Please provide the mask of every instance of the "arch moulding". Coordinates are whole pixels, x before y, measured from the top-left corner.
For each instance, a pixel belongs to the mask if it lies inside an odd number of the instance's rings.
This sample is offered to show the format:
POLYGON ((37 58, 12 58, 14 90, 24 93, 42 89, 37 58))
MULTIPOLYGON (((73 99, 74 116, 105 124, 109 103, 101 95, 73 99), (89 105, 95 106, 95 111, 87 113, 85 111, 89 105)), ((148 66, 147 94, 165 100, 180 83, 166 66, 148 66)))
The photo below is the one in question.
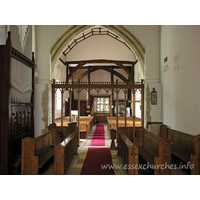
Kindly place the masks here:
MULTIPOLYGON (((95 27, 95 25, 72 25, 67 28, 55 41, 50 48, 50 52, 51 72, 51 76, 53 75, 54 69, 58 60, 62 53, 69 44, 79 35, 87 30, 95 27)), ((144 75, 145 63, 145 48, 144 46, 137 37, 124 26, 120 25, 102 25, 100 26, 114 33, 124 40, 129 47, 135 54, 137 57, 139 62, 142 67, 144 75)))

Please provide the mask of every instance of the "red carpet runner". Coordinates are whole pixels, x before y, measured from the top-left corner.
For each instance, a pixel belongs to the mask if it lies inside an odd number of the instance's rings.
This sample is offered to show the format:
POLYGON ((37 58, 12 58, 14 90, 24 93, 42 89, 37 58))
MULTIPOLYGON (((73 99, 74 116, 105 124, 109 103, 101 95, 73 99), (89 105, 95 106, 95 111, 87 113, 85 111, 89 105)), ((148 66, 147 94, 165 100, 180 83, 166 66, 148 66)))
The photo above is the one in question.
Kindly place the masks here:
POLYGON ((107 169, 103 168, 103 166, 112 166, 113 165, 112 160, 111 151, 110 153, 110 148, 103 148, 89 147, 88 150, 88 152, 85 159, 80 175, 114 175, 114 169, 110 169, 107 167, 107 169))
POLYGON ((92 139, 90 146, 105 146, 105 136, 104 129, 104 125, 97 125, 92 139))

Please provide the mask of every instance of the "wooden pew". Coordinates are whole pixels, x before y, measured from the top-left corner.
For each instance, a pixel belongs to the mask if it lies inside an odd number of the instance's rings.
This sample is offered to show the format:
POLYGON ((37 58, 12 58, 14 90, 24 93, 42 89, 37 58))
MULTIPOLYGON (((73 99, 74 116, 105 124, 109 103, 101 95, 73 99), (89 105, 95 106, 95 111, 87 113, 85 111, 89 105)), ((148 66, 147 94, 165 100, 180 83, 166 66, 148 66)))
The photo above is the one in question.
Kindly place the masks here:
POLYGON ((127 168, 128 172, 128 175, 138 175, 138 167, 137 169, 138 161, 138 147, 133 145, 133 144, 130 140, 125 133, 121 132, 119 132, 118 152, 118 155, 121 155, 121 158, 123 162, 127 168))
POLYGON ((69 129, 68 125, 66 126, 60 127, 62 126, 58 126, 54 123, 55 124, 50 124, 49 126, 49 130, 53 131, 52 132, 52 136, 53 138, 52 140, 53 144, 57 144, 64 140, 69 134, 69 129))
POLYGON ((86 139, 89 134, 89 133, 91 130, 93 126, 93 123, 94 117, 89 117, 85 118, 86 120, 84 121, 83 122, 84 118, 82 120, 81 118, 80 127, 80 139, 86 139), (89 120, 90 121, 85 121, 87 120, 89 120))
MULTIPOLYGON (((124 133, 129 139, 131 141, 133 141, 133 127, 118 127, 118 132, 124 133)), ((138 132, 142 130, 146 130, 142 127, 135 127, 135 137, 137 137, 138 132)))
MULTIPOLYGON (((92 128, 93 124, 94 116, 80 116, 80 129, 79 127, 80 133, 80 139, 86 139, 89 133, 92 128)), ((67 127, 69 122, 69 117, 64 117, 63 122, 63 127, 67 127)), ((56 119, 55 121, 55 125, 58 125, 56 126, 61 127, 61 119, 56 119)))
POLYGON ((196 136, 188 134, 178 131, 168 128, 167 130, 167 134, 166 134, 168 139, 171 140, 172 144, 172 152, 173 156, 177 157, 177 158, 186 163, 191 162, 192 165, 194 165, 194 168, 191 167, 190 173, 193 175, 197 175, 200 174, 200 134, 196 135, 196 136))
POLYGON ((27 137, 22 139, 22 152, 21 156, 22 160, 21 169, 21 174, 24 175, 38 175, 39 169, 43 167, 48 160, 52 157, 54 153, 54 149, 52 146, 52 132, 50 131, 46 133, 34 139, 35 138, 27 137))
MULTIPOLYGON (((68 130, 71 132, 64 141, 60 143, 54 147, 54 175, 64 175, 69 166, 72 159, 75 154, 77 154, 77 147, 78 149, 77 138, 78 134, 77 130, 71 129, 72 130, 68 130)), ((76 126, 77 124, 78 123, 74 122, 70 123, 71 126, 76 126)))
MULTIPOLYGON (((111 134, 110 129, 112 129, 112 128, 117 130, 117 134, 116 138, 118 142, 119 138, 118 133, 118 130, 121 131, 121 128, 126 128, 126 130, 133 129, 133 118, 131 117, 127 117, 127 127, 125 127, 125 117, 118 117, 118 127, 116 127, 116 117, 107 117, 107 127, 109 131, 110 136, 111 138, 111 134)), ((136 117, 135 125, 136 129, 138 127, 141 127, 141 119, 137 118, 136 117)))
POLYGON ((170 166, 171 164, 171 141, 167 139, 162 138, 153 134, 153 133, 146 131, 139 131, 137 136, 137 140, 139 147, 139 153, 146 162, 155 167, 154 170, 154 174, 157 175, 170 175, 171 173, 170 167, 165 167, 166 165, 170 166))
POLYGON ((160 129, 159 136, 163 138, 167 138, 167 139, 171 140, 172 148, 172 157, 178 158, 180 160, 186 163, 191 162, 191 167, 192 165, 195 167, 190 170, 190 172, 193 176, 194 175, 200 174, 200 134, 194 136, 178 131, 168 128, 167 126, 160 122, 148 122, 147 124, 147 128, 149 124, 160 124, 160 129))

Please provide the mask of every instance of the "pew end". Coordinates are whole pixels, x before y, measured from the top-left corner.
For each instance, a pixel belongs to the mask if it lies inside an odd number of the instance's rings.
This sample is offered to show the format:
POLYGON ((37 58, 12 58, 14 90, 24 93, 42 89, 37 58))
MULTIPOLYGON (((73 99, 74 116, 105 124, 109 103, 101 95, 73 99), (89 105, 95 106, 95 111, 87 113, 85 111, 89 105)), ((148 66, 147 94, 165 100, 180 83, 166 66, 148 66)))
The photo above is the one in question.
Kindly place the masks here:
POLYGON ((194 166, 191 170, 191 174, 194 175, 200 175, 200 134, 199 134, 195 136, 194 137, 194 154, 191 154, 190 157, 191 164, 194 166))
POLYGON ((24 175, 38 175, 38 162, 39 164, 38 156, 35 156, 35 143, 34 139, 30 137, 27 137, 22 139, 22 146, 21 165, 21 174, 24 175))
POLYGON ((73 133, 71 133, 64 141, 59 144, 55 146, 54 151, 54 175, 64 175, 67 170, 74 155, 77 154, 77 133, 75 132, 73 133))

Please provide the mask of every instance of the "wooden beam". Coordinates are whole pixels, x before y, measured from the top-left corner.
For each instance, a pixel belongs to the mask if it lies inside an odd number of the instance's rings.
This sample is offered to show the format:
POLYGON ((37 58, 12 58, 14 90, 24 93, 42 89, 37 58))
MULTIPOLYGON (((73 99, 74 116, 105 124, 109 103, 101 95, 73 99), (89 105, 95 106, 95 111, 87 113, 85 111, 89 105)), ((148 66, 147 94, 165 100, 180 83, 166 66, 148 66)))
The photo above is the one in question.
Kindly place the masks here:
POLYGON ((55 83, 54 87, 57 88, 78 88, 78 87, 82 89, 90 88, 91 89, 99 88, 104 89, 110 89, 115 88, 122 89, 126 88, 127 89, 131 89, 135 88, 136 89, 141 89, 139 88, 144 87, 144 85, 139 83, 137 84, 134 83, 130 84, 132 83, 126 84, 127 83, 114 84, 107 82, 108 83, 104 82, 106 83, 101 82, 93 83, 88 84, 87 82, 81 83, 79 86, 77 82, 72 83, 74 84, 69 84, 65 83, 67 84, 61 83, 63 84, 57 83, 55 83))
POLYGON ((60 57, 59 59, 65 66, 66 64, 60 57))
POLYGON ((75 68, 75 70, 69 72, 71 73, 68 75, 68 80, 72 77, 74 73, 84 65, 87 63, 84 62, 80 62, 75 68))
POLYGON ((131 81, 133 81, 133 80, 130 70, 126 68, 123 64, 119 62, 115 62, 118 66, 126 72, 129 77, 130 77, 131 81))
POLYGON ((86 64, 93 63, 115 63, 117 62, 123 64, 135 64, 139 61, 138 60, 134 61, 125 61, 113 60, 99 59, 97 60, 89 60, 75 61, 66 61, 65 63, 69 64, 73 64, 88 63, 86 64))
MULTIPOLYGON (((104 65, 98 64, 100 65, 90 65, 86 66, 88 65, 82 67, 82 69, 88 69, 86 68, 90 67, 90 69, 97 69, 95 68, 99 69, 101 68, 101 69, 105 68, 106 69, 112 69, 110 68, 116 69, 120 69, 120 67, 116 65, 104 65)), ((125 66, 126 68, 131 69, 132 68, 132 64, 131 66, 125 66)), ((69 67, 73 70, 74 67, 69 67)))
MULTIPOLYGON (((127 79, 123 76, 123 75, 116 71, 113 71, 113 74, 122 80, 122 81, 126 82, 129 80, 127 79)), ((96 68, 98 69, 94 69, 90 70, 90 73, 92 73, 98 70, 101 70, 99 69, 109 72, 110 74, 112 70, 110 69, 100 68, 96 68)), ((82 80, 81 79, 88 74, 88 72, 86 71, 84 72, 77 77, 76 77, 75 81, 79 80, 78 79, 82 80)))

